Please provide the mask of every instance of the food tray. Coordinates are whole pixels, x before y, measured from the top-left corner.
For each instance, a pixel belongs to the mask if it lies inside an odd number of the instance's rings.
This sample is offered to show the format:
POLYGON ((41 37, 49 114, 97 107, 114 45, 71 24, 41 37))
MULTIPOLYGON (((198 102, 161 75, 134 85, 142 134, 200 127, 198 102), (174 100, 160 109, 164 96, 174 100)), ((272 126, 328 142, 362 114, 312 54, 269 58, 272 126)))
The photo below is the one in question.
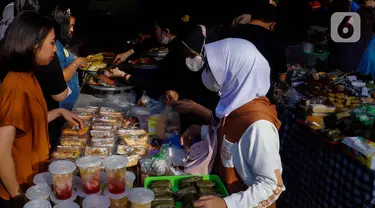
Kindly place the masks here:
POLYGON ((122 86, 116 87, 118 86, 114 87, 108 87, 95 85, 91 85, 89 84, 90 87, 96 90, 103 91, 124 91, 129 90, 134 88, 134 86, 122 86))
MULTIPOLYGON (((174 192, 177 192, 179 189, 179 181, 184 178, 188 178, 193 176, 191 175, 189 176, 169 176, 151 177, 147 177, 144 182, 144 186, 146 189, 150 185, 152 181, 167 180, 171 181, 173 193, 174 192)), ((218 190, 224 197, 229 196, 228 192, 225 187, 219 176, 215 175, 193 175, 196 176, 202 176, 203 178, 203 180, 211 180, 215 182, 216 182, 218 190)), ((182 202, 176 202, 176 208, 182 208, 182 202)))

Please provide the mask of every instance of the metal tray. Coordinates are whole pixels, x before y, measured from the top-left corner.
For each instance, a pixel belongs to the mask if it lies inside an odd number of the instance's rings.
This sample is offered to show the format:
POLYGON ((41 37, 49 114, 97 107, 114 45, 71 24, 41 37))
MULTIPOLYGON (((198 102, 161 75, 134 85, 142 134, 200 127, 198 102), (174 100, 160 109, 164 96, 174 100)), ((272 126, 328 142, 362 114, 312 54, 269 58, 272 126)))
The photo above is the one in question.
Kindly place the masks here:
POLYGON ((105 91, 122 91, 129 90, 134 88, 134 86, 120 86, 112 87, 108 87, 97 85, 90 85, 88 84, 90 87, 96 90, 105 91))

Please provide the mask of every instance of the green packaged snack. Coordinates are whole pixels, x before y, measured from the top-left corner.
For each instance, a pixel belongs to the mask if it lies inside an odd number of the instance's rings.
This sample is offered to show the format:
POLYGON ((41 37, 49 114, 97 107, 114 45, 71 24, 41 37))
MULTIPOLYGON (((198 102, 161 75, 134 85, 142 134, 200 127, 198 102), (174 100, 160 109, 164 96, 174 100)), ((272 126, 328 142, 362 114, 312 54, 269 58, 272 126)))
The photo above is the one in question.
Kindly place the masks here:
POLYGON ((172 189, 172 185, 170 181, 168 180, 161 180, 159 181, 153 181, 149 186, 150 189, 158 187, 163 187, 167 188, 172 189))
POLYGON ((171 189, 163 187, 156 187, 151 189, 154 193, 156 197, 161 196, 171 196, 173 195, 173 191, 171 189))
POLYGON ((202 188, 212 188, 216 186, 216 183, 214 181, 206 180, 204 181, 199 181, 196 183, 197 187, 202 188))
POLYGON ((198 193, 194 186, 192 186, 182 189, 180 189, 176 194, 176 200, 178 201, 182 201, 182 199, 183 199, 185 195, 190 194, 195 195, 193 196, 197 196, 198 194, 198 193))

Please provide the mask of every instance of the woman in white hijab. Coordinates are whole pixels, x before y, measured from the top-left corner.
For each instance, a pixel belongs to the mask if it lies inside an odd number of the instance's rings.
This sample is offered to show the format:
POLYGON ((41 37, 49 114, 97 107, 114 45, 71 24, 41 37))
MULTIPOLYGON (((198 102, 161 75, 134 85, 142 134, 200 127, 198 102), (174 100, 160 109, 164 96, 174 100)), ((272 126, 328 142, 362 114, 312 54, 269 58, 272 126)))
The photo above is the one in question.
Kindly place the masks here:
POLYGON ((190 149, 191 137, 201 135, 203 140, 210 140, 209 144, 218 145, 217 147, 210 147, 215 153, 209 155, 210 162, 209 166, 215 166, 215 173, 221 177, 230 195, 223 199, 213 196, 204 196, 194 203, 194 207, 215 208, 258 207, 275 207, 275 201, 285 188, 281 177, 282 169, 279 151, 279 140, 278 129, 281 123, 277 118, 277 112, 275 107, 265 96, 270 86, 270 69, 269 64, 252 43, 242 39, 229 38, 206 45, 205 49, 206 53, 207 67, 202 73, 202 81, 208 89, 218 92, 221 98, 216 109, 216 116, 220 119, 220 123, 207 126, 192 126, 183 134, 182 141, 191 153, 196 143, 190 149), (216 149, 220 151, 215 159, 216 149), (218 142, 212 142, 213 138, 218 142))
POLYGON ((13 20, 14 18, 14 4, 15 3, 11 2, 4 8, 3 13, 2 20, 0 22, 0 40, 3 39, 6 30, 13 20))

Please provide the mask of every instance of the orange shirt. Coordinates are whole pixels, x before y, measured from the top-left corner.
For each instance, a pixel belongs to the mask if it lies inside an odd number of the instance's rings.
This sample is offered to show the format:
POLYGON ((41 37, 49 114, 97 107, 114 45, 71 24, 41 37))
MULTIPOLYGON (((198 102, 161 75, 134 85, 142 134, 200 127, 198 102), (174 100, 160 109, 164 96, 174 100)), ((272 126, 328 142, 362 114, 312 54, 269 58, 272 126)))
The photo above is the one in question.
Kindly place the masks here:
MULTIPOLYGON (((48 120, 48 113, 46 104, 39 84, 33 73, 21 72, 9 72, 3 81, 0 85, 0 127, 10 125, 16 127, 17 131, 15 140, 12 149, 12 154, 15 164, 17 179, 21 187, 32 185, 32 181, 35 174, 45 170, 45 166, 49 156, 48 120)), ((7 200, 10 196, 0 183, 0 197, 7 200)))

